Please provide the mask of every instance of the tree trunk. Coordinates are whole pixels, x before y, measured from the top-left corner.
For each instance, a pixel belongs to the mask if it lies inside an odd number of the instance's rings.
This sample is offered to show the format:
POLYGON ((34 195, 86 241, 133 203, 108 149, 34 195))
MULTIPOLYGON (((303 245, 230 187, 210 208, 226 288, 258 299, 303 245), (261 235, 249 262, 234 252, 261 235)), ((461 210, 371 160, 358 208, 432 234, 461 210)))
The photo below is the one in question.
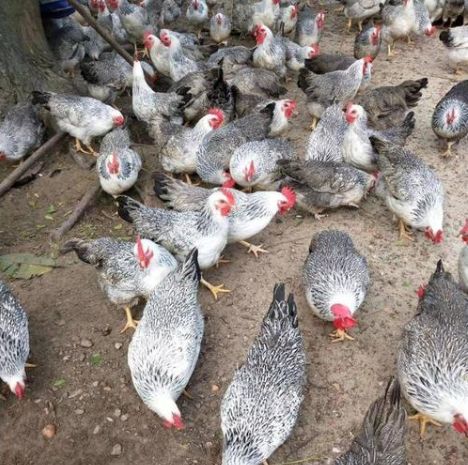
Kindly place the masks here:
POLYGON ((0 116, 11 105, 26 98, 32 90, 44 90, 60 92, 70 91, 74 88, 70 82, 55 72, 58 68, 57 63, 46 41, 40 13, 38 0, 0 0, 0 116))

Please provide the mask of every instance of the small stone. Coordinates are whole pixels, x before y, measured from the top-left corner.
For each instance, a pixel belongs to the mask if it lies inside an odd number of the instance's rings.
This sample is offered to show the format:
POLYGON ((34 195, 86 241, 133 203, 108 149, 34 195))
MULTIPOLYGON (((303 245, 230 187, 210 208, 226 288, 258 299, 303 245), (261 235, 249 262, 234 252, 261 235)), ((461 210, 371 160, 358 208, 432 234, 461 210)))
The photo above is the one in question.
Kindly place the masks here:
POLYGON ((65 324, 65 320, 61 319, 57 321, 56 324, 58 326, 64 326, 65 324))
POLYGON ((99 383, 98 381, 94 381, 92 384, 93 387, 98 387, 99 383))
POLYGON ((78 396, 82 394, 82 389, 79 389, 75 391, 70 394, 69 394, 68 398, 71 399, 78 396))
POLYGON ((208 449, 212 448, 213 444, 212 442, 206 442, 205 445, 206 448, 208 449))
POLYGON ((91 348, 93 345, 92 341, 88 339, 81 339, 80 342, 80 346, 86 348, 91 348))
POLYGON ((332 450, 332 451, 334 454, 338 454, 342 451, 337 447, 333 447, 332 450))
POLYGON ((113 413, 114 416, 116 417, 120 417, 121 415, 121 410, 119 409, 115 409, 113 413))
POLYGON ((102 428, 98 425, 97 424, 93 431, 93 435, 97 435, 100 431, 101 429, 102 428))
POLYGON ((82 353, 81 355, 80 353, 79 360, 81 362, 85 361, 86 357, 86 355, 82 353))
POLYGON ((119 342, 116 342, 114 345, 114 346, 116 350, 120 350, 122 348, 123 344, 119 342))
POLYGON ((121 455, 122 451, 122 446, 119 444, 115 444, 112 449, 111 454, 111 456, 117 456, 121 455))
POLYGON ((120 417, 121 421, 125 422, 126 421, 128 420, 129 416, 128 414, 125 414, 120 417))
POLYGON ((219 390, 220 389, 218 385, 213 384, 211 387, 212 394, 213 393, 217 393, 219 390))
POLYGON ((112 330, 110 326, 108 324, 101 332, 103 336, 108 336, 111 332, 112 330))
POLYGON ((56 434, 56 426, 53 424, 47 424, 42 430, 42 434, 45 439, 52 439, 56 434))
POLYGON ((65 362, 69 360, 70 359, 70 355, 67 355, 65 356, 61 359, 65 362))
POLYGON ((106 386, 105 385, 104 390, 108 392, 111 391, 111 387, 110 386, 106 386))
POLYGON ((75 408, 74 413, 78 415, 82 415, 84 412, 84 410, 82 409, 76 409, 75 408))

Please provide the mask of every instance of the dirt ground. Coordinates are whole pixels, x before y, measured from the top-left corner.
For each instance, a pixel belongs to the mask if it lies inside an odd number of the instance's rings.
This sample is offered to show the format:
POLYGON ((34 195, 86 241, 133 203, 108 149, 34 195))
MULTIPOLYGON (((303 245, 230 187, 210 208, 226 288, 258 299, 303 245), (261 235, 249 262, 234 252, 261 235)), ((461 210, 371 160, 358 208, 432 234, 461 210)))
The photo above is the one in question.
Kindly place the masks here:
MULTIPOLYGON (((291 438, 270 459, 269 464, 329 464, 348 447, 371 402, 381 395, 395 366, 395 358, 403 326, 415 314, 417 286, 427 280, 440 256, 447 268, 456 273, 456 260, 462 244, 456 235, 468 211, 466 200, 467 139, 458 146, 458 156, 446 161, 439 157, 439 144, 430 127, 432 111, 438 100, 461 78, 448 74, 444 48, 438 39, 419 38, 415 45, 398 44, 398 55, 391 62, 381 55, 375 63, 374 84, 396 84, 406 79, 429 78, 429 86, 416 110, 417 126, 408 146, 436 169, 446 188, 445 242, 436 247, 417 232, 414 244, 400 244, 391 215, 378 198, 370 196, 359 210, 341 208, 320 221, 293 212, 275 221, 252 242, 264 244, 270 252, 255 260, 241 245, 230 245, 224 253, 232 262, 207 272, 206 277, 214 283, 222 282, 233 291, 215 303, 206 289, 199 291, 207 326, 200 360, 188 387, 193 399, 181 398, 179 404, 188 428, 181 432, 162 429, 160 419, 143 405, 133 388, 125 356, 132 333, 120 334, 124 313, 107 303, 98 286, 94 270, 71 255, 59 258, 60 267, 37 279, 8 282, 28 312, 31 338, 31 360, 39 366, 28 371, 27 399, 19 402, 12 394, 0 403, 0 463, 4 465, 124 465, 220 464, 221 438, 219 412, 221 399, 237 366, 242 363, 269 304, 274 283, 283 280, 296 297, 308 356, 308 387, 300 418, 291 438), (311 236, 319 230, 337 228, 348 232, 369 262, 373 283, 358 316, 359 326, 353 331, 356 341, 333 345, 327 338, 332 326, 314 317, 306 303, 301 283, 301 272, 311 236), (41 429, 50 422, 58 428, 54 439, 44 440, 41 429)), ((58 226, 88 188, 95 182, 95 172, 83 170, 70 158, 67 143, 60 152, 48 156, 37 180, 11 192, 0 200, 1 254, 20 252, 57 255, 57 246, 48 242, 49 231, 58 226), (50 205, 54 205, 56 212, 48 215, 50 205)), ((467 443, 448 426, 429 429, 426 441, 420 442, 416 425, 411 424, 407 440, 409 464, 461 465, 468 463, 467 443)), ((67 237, 96 238, 105 235, 131 239, 133 228, 116 217, 113 200, 103 195, 67 237)), ((342 34, 345 18, 330 14, 320 48, 325 52, 351 53, 354 35, 342 34)), ((298 100, 300 113, 288 135, 302 153, 307 142, 309 119, 306 114, 304 97, 292 81, 290 96, 298 100)), ((140 182, 141 190, 151 192, 149 177, 156 153, 144 150, 146 171, 140 182)), ((0 167, 0 180, 13 168, 0 167)))

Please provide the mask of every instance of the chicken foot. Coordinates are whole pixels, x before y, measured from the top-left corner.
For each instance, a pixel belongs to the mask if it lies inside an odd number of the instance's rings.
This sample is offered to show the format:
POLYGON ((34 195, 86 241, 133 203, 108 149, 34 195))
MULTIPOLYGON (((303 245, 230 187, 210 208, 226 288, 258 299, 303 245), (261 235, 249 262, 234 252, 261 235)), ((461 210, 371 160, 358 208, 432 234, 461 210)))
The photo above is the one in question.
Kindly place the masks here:
POLYGON ((313 117, 312 120, 312 122, 310 126, 310 130, 312 130, 312 131, 316 129, 318 123, 318 119, 317 117, 313 117))
POLYGON ((407 418, 410 420, 414 420, 419 421, 420 427, 420 438, 423 440, 425 436, 426 428, 428 424, 431 424, 435 426, 441 427, 442 425, 429 417, 421 413, 418 413, 414 415, 407 418))
POLYGON ((345 340, 349 340, 354 341, 355 339, 348 334, 346 332, 344 329, 338 329, 329 334, 329 335, 332 339, 331 343, 332 342, 344 342, 345 340))
POLYGON ((218 294, 221 293, 230 293, 231 291, 232 290, 225 289, 223 284, 216 286, 213 285, 207 281, 202 277, 200 280, 201 284, 202 284, 209 289, 213 296, 216 301, 218 298, 218 294))
POLYGON ((77 138, 75 138, 75 149, 78 153, 79 152, 91 155, 97 156, 99 154, 90 146, 85 146, 90 150, 88 151, 84 150, 79 139, 77 138))
POLYGON ((445 152, 441 154, 441 157, 446 158, 448 158, 452 156, 453 154, 451 150, 451 147, 456 143, 453 141, 447 141, 447 148, 445 152))
POLYGON ((124 327, 119 333, 123 333, 130 328, 136 329, 139 322, 138 320, 134 320, 132 316, 131 309, 130 307, 126 306, 124 309, 126 316, 127 321, 124 327))
POLYGON ((403 220, 399 218, 399 240, 407 240, 412 241, 414 240, 411 234, 412 234, 410 230, 405 224, 403 220))
POLYGON ((262 248, 263 244, 257 245, 259 246, 250 243, 246 241, 240 241, 238 242, 248 248, 248 253, 253 253, 253 254, 257 259, 259 253, 268 253, 270 252, 262 248))

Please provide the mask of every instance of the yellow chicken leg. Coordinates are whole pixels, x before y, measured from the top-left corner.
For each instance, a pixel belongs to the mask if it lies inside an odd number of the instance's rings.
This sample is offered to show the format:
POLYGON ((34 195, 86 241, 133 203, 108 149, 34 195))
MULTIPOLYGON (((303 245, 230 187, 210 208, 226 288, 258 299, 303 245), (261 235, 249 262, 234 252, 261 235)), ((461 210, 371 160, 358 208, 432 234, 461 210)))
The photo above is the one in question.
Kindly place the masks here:
POLYGON ((269 253, 268 251, 262 248, 263 244, 257 245, 259 246, 250 243, 246 241, 240 241, 238 242, 248 248, 248 253, 253 253, 253 254, 257 259, 259 253, 269 253))
POLYGON ((126 306, 124 309, 126 316, 126 323, 124 327, 120 332, 120 333, 124 333, 126 331, 130 328, 136 329, 139 321, 133 319, 130 307, 126 306))
POLYGON ((442 425, 424 414, 418 413, 414 415, 407 418, 410 420, 414 420, 419 421, 420 427, 420 438, 424 440, 427 425, 430 424, 435 425, 433 426, 441 427, 442 425))
POLYGON ((329 334, 330 335, 328 336, 332 338, 332 342, 344 342, 345 340, 349 340, 354 341, 355 339, 349 335, 348 335, 344 329, 338 329, 329 334))
POLYGON ((399 239, 402 240, 407 240, 412 241, 414 240, 409 229, 408 229, 403 221, 404 220, 399 219, 399 239))
POLYGON ((310 126, 310 130, 314 131, 317 126, 318 122, 318 118, 314 117, 312 118, 312 122, 310 126))
POLYGON ((453 141, 447 141, 447 148, 445 152, 441 154, 441 157, 446 158, 448 158, 452 156, 453 155, 451 149, 455 142, 453 141))
POLYGON ((217 286, 212 285, 212 284, 207 281, 202 277, 200 281, 203 285, 209 289, 213 296, 216 301, 218 298, 218 294, 221 293, 230 293, 231 291, 232 290, 224 289, 224 284, 221 284, 217 286))

